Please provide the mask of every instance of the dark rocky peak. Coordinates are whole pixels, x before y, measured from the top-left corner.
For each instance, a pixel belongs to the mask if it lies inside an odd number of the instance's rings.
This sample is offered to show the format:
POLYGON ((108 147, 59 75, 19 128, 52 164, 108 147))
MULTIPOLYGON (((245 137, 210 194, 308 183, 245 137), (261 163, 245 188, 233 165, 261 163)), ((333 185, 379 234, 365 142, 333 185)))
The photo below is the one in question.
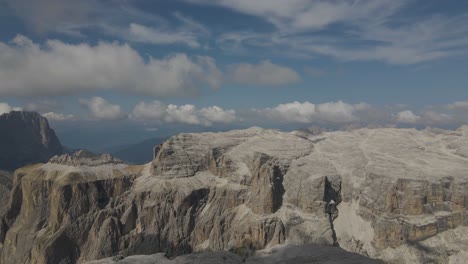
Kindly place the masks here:
POLYGON ((12 111, 12 112, 0 115, 0 169, 13 170, 28 164, 45 162, 53 156, 62 154, 63 149, 53 129, 51 129, 46 118, 35 112, 12 111))

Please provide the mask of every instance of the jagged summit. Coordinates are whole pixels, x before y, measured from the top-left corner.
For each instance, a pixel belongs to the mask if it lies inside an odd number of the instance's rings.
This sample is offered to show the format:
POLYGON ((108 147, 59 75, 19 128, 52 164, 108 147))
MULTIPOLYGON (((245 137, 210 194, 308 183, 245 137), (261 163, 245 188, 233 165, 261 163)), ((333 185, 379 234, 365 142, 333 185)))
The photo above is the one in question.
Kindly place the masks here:
POLYGON ((45 162, 53 156, 62 154, 63 150, 61 145, 55 133, 50 127, 47 119, 35 112, 13 111, 0 116, 0 168, 11 171, 28 164, 35 163, 45 162))
POLYGON ((112 164, 123 164, 123 161, 109 154, 96 154, 92 152, 85 150, 79 150, 71 154, 66 154, 59 156, 55 156, 50 159, 49 163, 64 165, 75 166, 96 166, 112 164))

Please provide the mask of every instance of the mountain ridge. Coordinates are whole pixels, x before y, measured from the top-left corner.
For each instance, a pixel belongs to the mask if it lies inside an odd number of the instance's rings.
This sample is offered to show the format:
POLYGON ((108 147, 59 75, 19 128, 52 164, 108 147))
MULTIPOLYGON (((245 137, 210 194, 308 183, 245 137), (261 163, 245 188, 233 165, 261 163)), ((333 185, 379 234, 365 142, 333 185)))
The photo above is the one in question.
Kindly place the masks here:
POLYGON ((91 164, 49 163, 21 168, 15 173, 11 199, 7 212, 1 219, 4 229, 0 233, 2 252, 0 263, 78 263, 115 256, 150 255, 163 252, 170 257, 199 252, 228 250, 242 256, 280 245, 339 246, 346 250, 388 262, 405 263, 457 263, 468 258, 468 151, 468 128, 463 127, 455 131, 439 131, 386 128, 319 133, 285 132, 256 128, 218 133, 192 133, 176 135, 155 147, 153 162, 143 165, 132 165, 95 162, 91 164))

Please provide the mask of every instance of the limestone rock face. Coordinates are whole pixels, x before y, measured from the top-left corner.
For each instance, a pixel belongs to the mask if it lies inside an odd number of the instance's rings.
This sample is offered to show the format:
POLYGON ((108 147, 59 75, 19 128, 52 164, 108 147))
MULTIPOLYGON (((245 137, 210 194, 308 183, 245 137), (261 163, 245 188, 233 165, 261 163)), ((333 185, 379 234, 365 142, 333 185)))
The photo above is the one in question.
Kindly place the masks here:
MULTIPOLYGON (((304 132, 287 133, 258 128, 220 133, 180 134, 155 147, 154 162, 139 166, 127 165, 108 156, 95 156, 85 153, 51 158, 49 163, 25 167, 15 172, 8 209, 2 218, 0 233, 1 263, 79 263, 112 257, 116 260, 132 255, 150 255, 162 252, 171 257, 197 252, 228 250, 242 259, 251 259, 263 264, 262 259, 250 258, 257 251, 276 247, 283 244, 294 245, 336 246, 374 258, 396 263, 455 263, 468 257, 468 157, 468 130, 464 128, 456 131, 420 131, 409 129, 364 129, 316 134, 304 132)), ((149 263, 154 256, 140 257, 149 263)), ((180 263, 161 259, 161 263, 180 263)))
POLYGON ((43 162, 47 162, 52 156, 61 154, 63 150, 61 145, 53 130, 49 126, 47 119, 34 112, 21 112, 13 111, 6 114, 0 115, 0 168, 11 171, 28 164, 43 162))

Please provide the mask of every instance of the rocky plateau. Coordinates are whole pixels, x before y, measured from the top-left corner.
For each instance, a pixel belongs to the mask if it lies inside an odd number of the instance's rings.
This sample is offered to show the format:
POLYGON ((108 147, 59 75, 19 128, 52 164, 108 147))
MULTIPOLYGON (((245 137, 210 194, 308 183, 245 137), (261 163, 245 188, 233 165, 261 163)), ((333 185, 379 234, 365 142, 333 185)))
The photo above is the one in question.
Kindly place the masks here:
POLYGON ((282 259, 287 263, 341 263, 322 255, 328 252, 342 252, 345 264, 347 258, 363 258, 370 263, 375 259, 390 263, 464 263, 468 257, 468 126, 454 131, 381 128, 320 133, 288 132, 255 128, 218 133, 180 134, 155 147, 153 161, 143 165, 128 165, 108 155, 98 156, 83 152, 54 157, 47 163, 30 165, 16 170, 13 177, 0 175, 0 186, 11 184, 11 191, 0 221, 0 263, 60 263, 196 263, 200 256, 226 261, 213 263, 275 263, 282 259), (199 253, 187 258, 181 255, 199 253))

